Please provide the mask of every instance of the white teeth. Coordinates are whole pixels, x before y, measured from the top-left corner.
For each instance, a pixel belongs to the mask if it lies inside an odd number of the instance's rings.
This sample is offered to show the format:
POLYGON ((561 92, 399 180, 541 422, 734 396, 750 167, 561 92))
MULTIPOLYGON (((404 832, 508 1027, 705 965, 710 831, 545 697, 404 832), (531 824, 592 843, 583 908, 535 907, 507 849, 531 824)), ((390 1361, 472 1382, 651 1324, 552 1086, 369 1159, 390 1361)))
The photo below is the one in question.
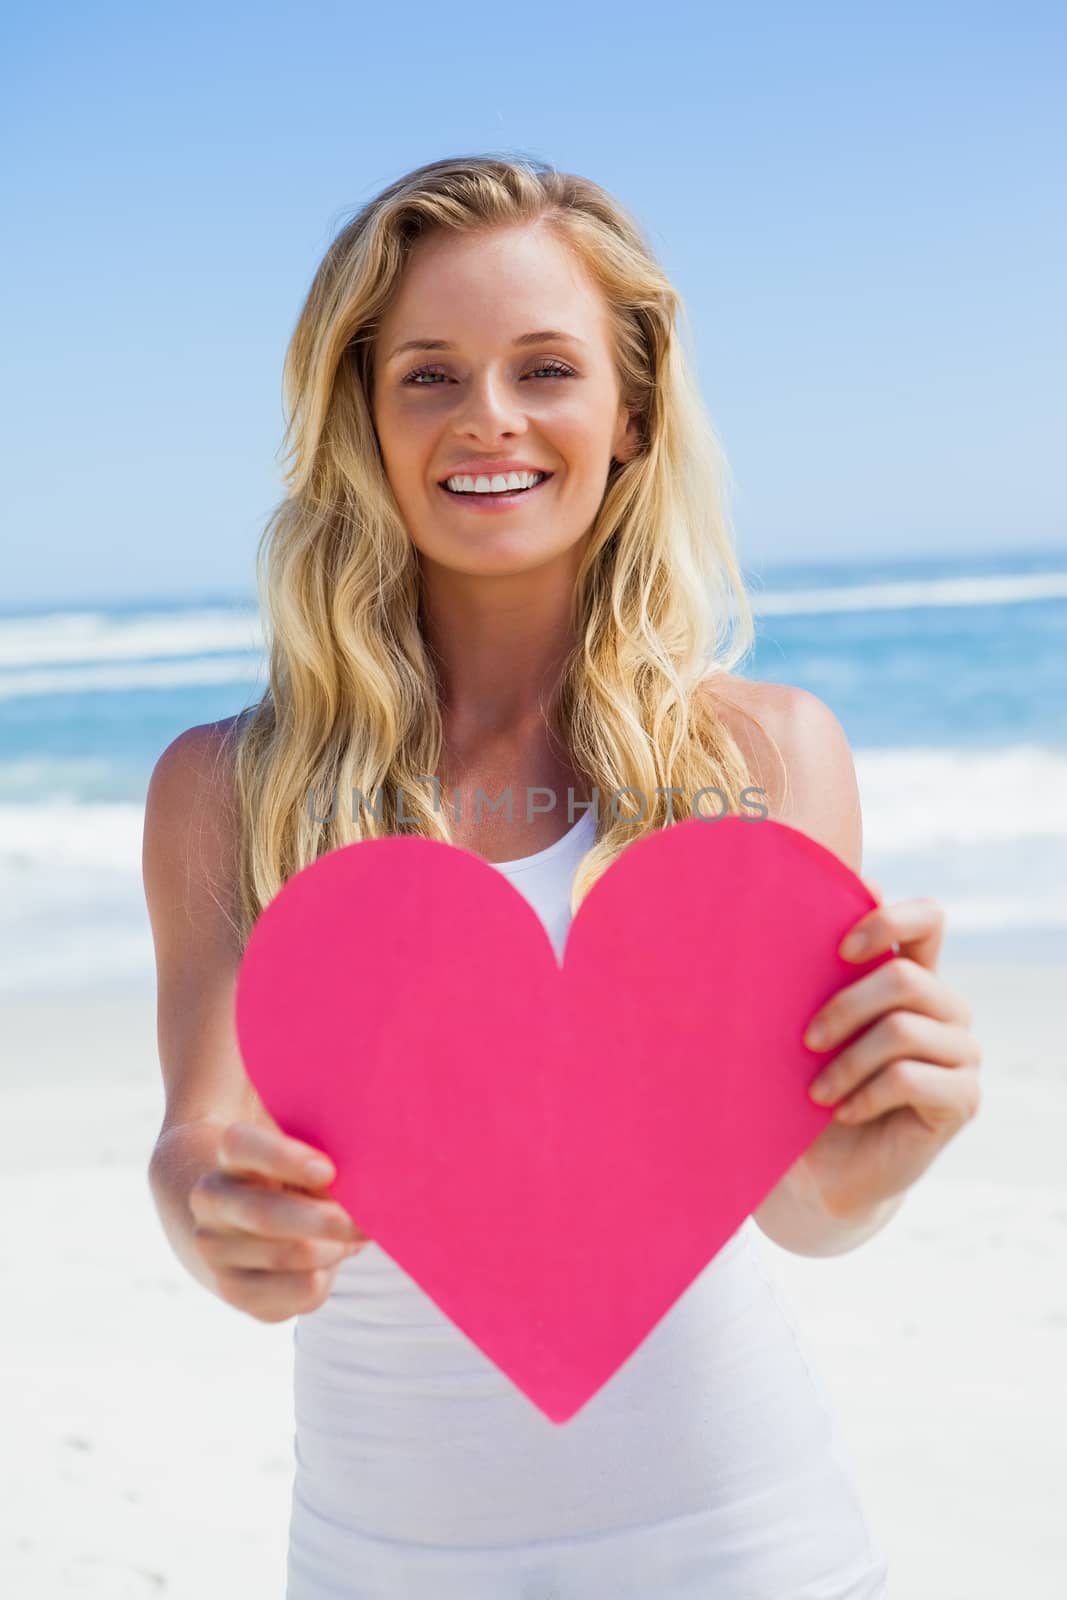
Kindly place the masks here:
POLYGON ((484 475, 475 477, 462 475, 449 478, 446 482, 447 488, 456 493, 499 493, 530 488, 540 482, 547 475, 541 472, 529 472, 524 471, 505 474, 496 474, 491 477, 484 475))

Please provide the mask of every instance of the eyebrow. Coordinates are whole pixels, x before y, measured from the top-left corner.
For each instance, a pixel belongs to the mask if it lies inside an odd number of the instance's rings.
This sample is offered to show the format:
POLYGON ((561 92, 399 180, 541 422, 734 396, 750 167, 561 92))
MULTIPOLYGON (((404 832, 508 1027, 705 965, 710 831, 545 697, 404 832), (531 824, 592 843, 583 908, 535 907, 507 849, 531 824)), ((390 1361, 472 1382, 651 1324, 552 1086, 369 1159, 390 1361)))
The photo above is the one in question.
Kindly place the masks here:
MULTIPOLYGON (((584 345, 584 341, 577 336, 560 330, 547 329, 533 331, 520 336, 513 341, 515 347, 523 347, 548 342, 565 341, 584 345)), ((418 350, 449 350, 454 348, 453 344, 448 340, 416 339, 401 344, 393 350, 387 360, 391 361, 403 353, 418 350)))

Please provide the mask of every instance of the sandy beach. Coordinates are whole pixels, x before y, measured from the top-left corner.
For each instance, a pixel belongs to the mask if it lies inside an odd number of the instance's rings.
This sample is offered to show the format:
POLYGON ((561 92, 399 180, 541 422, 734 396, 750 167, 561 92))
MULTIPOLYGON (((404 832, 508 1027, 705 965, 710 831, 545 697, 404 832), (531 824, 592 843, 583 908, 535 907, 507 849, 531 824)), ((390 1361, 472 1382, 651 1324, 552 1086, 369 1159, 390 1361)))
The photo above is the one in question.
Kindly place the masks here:
MULTIPOLYGON (((6 1308, 0 1378, 5 1434, 0 1588, 21 1600, 76 1594, 110 1600, 156 1595, 195 1600, 231 1593, 283 1596, 291 1465, 291 1323, 267 1327, 230 1309, 192 1281, 170 1252, 152 1203, 145 1171, 164 1105, 155 1044, 154 990, 143 982, 93 993, 6 995, 2 1113, 7 1133, 0 1268, 6 1308)), ((834 1397, 872 1526, 890 1555, 893 1600, 1054 1600, 1067 1583, 1067 1530, 1061 1510, 1067 1475, 1067 1273, 1067 1166, 1061 1153, 1067 1098, 1063 1029, 1056 1008, 1064 983, 1061 963, 983 958, 944 960, 943 973, 971 1002, 985 1055, 980 1115, 938 1159, 882 1234, 855 1252, 823 1260, 792 1256, 759 1237, 834 1397)))

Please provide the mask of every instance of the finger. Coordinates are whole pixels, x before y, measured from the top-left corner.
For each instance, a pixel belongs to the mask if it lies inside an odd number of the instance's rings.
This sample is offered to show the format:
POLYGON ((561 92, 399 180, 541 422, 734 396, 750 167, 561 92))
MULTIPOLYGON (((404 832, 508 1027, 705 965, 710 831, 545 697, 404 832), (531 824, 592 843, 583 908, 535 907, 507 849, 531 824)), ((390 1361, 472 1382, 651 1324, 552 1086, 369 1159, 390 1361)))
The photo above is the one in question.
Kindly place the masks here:
POLYGON ((195 1220, 216 1229, 235 1229, 269 1238, 295 1238, 310 1236, 337 1239, 366 1239, 366 1235, 337 1202, 248 1182, 242 1177, 220 1172, 212 1172, 203 1176, 190 1190, 189 1203, 195 1220))
POLYGON ((324 1268, 286 1273, 279 1273, 237 1268, 219 1273, 219 1290, 221 1297, 253 1316, 264 1316, 275 1312, 277 1321, 315 1309, 327 1294, 335 1268, 324 1268))
POLYGON ((804 1035, 804 1044, 821 1053, 834 1049, 851 1039, 859 1028, 893 1010, 918 1012, 945 1022, 966 1026, 969 1019, 965 1002, 936 974, 902 955, 885 962, 874 970, 837 990, 810 1020, 804 1035))
POLYGON ((936 967, 944 930, 944 911, 937 901, 927 896, 874 908, 854 923, 838 947, 838 954, 845 959, 866 961, 883 952, 896 947, 902 955, 931 970, 936 967))
POLYGON ((365 1248, 366 1241, 349 1241, 312 1237, 297 1239, 266 1238, 238 1230, 217 1230, 205 1225, 196 1225, 194 1235, 200 1254, 218 1269, 254 1269, 278 1272, 305 1271, 334 1266, 365 1248))
POLYGON ((881 887, 872 879, 864 879, 861 880, 874 898, 881 904, 884 898, 881 887))
POLYGON ((881 1018, 837 1055, 830 1066, 821 1072, 809 1088, 809 1095, 819 1104, 832 1105, 851 1093, 894 1059, 911 1058, 945 1067, 978 1066, 980 1057, 977 1043, 965 1029, 913 1012, 893 1012, 881 1018))
POLYGON ((910 1059, 896 1059, 857 1089, 834 1113, 835 1120, 851 1124, 868 1122, 898 1108, 908 1108, 934 1133, 950 1135, 975 1115, 981 1102, 978 1069, 967 1065, 954 1070, 910 1059))
POLYGON ((217 1158, 220 1169, 235 1173, 246 1172, 303 1188, 322 1188, 334 1182, 337 1168, 324 1152, 304 1142, 252 1123, 239 1121, 229 1124, 222 1132, 217 1158))

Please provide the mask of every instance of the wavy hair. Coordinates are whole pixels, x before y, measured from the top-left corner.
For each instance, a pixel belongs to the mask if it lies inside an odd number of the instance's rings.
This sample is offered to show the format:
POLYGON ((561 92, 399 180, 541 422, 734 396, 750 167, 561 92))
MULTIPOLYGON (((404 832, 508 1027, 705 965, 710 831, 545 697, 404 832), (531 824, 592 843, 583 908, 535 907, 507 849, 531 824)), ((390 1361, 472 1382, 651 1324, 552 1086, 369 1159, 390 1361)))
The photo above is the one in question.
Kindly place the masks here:
POLYGON ((573 878, 571 912, 625 846, 677 819, 749 811, 749 769, 701 683, 736 666, 754 644, 752 614, 734 552, 725 496, 728 469, 680 341, 685 309, 634 219, 597 184, 536 160, 482 155, 437 160, 400 177, 360 209, 336 234, 315 274, 288 346, 283 375, 287 425, 280 454, 287 493, 270 515, 257 549, 256 574, 268 654, 269 681, 258 702, 234 719, 233 770, 239 841, 238 895, 241 948, 260 913, 291 875, 332 849, 366 838, 410 832, 451 844, 447 813, 434 802, 444 743, 436 674, 420 624, 420 563, 384 471, 372 415, 372 342, 416 242, 430 230, 468 231, 540 222, 574 254, 606 302, 623 401, 640 422, 640 446, 627 463, 612 461, 571 599, 572 647, 561 669, 554 708, 557 735, 596 800, 596 837, 573 878), (335 797, 356 791, 367 803, 337 806, 335 797))

